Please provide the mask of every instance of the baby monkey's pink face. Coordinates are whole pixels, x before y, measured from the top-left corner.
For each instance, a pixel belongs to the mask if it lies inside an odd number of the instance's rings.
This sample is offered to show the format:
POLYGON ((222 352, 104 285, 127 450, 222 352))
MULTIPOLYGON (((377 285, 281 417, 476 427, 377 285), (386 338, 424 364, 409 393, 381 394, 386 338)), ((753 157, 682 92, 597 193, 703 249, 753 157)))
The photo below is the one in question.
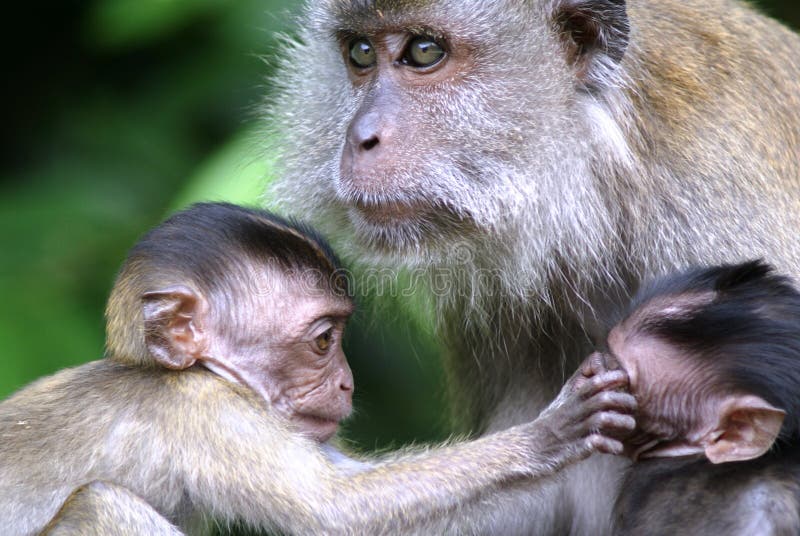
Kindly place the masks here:
POLYGON ((305 312, 292 318, 287 324, 286 338, 273 351, 266 373, 269 379, 267 391, 274 408, 288 418, 299 432, 321 442, 325 442, 335 434, 340 421, 351 413, 354 381, 342 347, 342 340, 346 322, 352 310, 351 303, 330 298, 318 299, 306 304, 301 297, 295 304, 295 309, 305 312))
POLYGON ((625 443, 632 459, 704 455, 714 463, 752 459, 765 453, 777 437, 785 414, 759 397, 745 393, 732 393, 720 385, 718 370, 720 359, 705 359, 694 356, 676 346, 637 331, 634 321, 629 319, 613 328, 608 337, 608 352, 606 356, 612 367, 615 362, 628 373, 630 390, 638 401, 637 430, 625 443))
POLYGON ((346 281, 335 273, 323 274, 314 269, 288 269, 277 266, 243 262, 241 266, 232 266, 226 284, 215 288, 207 295, 188 285, 171 285, 145 293, 142 298, 145 340, 150 358, 165 368, 179 370, 201 365, 232 383, 248 387, 260 397, 272 412, 287 419, 294 430, 314 440, 326 442, 335 434, 340 421, 351 413, 354 385, 353 378, 342 348, 342 337, 346 323, 355 308, 347 293, 346 281))
MULTIPOLYGON (((224 329, 212 338, 220 342, 201 359, 208 368, 234 381, 248 386, 258 393, 275 412, 287 419, 297 432, 320 442, 328 441, 336 432, 340 421, 351 413, 354 381, 342 347, 342 341, 345 325, 354 308, 350 298, 333 295, 326 287, 305 284, 299 279, 276 273, 265 278, 257 288, 257 281, 251 282, 248 294, 237 306, 250 312, 233 321, 236 327, 224 329)), ((226 322, 211 322, 221 325, 226 322)))
POLYGON ((706 382, 707 371, 699 370, 689 359, 683 358, 675 348, 654 338, 632 333, 624 323, 615 327, 610 333, 607 341, 610 356, 628 373, 630 391, 636 398, 640 408, 637 414, 637 432, 626 442, 633 459, 681 455, 678 446, 683 438, 695 437, 702 414, 714 411, 715 400, 703 387, 706 382), (694 396, 702 391, 704 396, 694 396))

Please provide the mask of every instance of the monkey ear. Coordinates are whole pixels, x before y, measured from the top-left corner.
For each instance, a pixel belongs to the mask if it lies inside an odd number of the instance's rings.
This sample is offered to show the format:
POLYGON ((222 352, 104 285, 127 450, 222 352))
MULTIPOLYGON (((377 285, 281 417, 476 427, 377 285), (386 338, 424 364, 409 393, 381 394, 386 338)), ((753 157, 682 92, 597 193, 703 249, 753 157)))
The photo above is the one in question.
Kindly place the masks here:
POLYGON ((557 31, 567 47, 568 60, 576 66, 579 80, 589 89, 598 90, 609 85, 614 71, 626 52, 629 41, 630 27, 625 0, 556 0, 554 9, 553 18, 557 31))
POLYGON ((786 412, 771 405, 761 398, 753 395, 729 396, 722 404, 718 427, 711 433, 705 448, 706 457, 714 464, 736 461, 744 461, 760 457, 770 449, 780 432, 786 412))
POLYGON ((149 352, 157 363, 167 368, 180 370, 192 366, 203 353, 205 341, 201 327, 202 299, 193 291, 182 285, 144 293, 141 298, 144 323, 145 344, 149 352))

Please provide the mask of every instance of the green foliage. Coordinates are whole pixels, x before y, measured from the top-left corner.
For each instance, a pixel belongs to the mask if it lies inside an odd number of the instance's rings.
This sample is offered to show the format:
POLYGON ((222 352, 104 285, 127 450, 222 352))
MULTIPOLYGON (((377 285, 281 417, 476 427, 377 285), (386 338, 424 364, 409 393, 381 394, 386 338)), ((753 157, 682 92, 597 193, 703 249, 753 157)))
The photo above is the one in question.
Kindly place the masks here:
POLYGON ((100 0, 95 3, 89 13, 87 25, 90 37, 103 48, 120 48, 128 46, 137 46, 157 40, 176 31, 189 22, 201 16, 231 8, 235 1, 227 0, 100 0))
POLYGON ((246 205, 256 205, 262 197, 272 175, 271 164, 265 155, 256 155, 254 148, 258 129, 252 129, 239 134, 215 153, 208 161, 201 164, 183 191, 176 197, 171 206, 171 211, 180 209, 198 201, 224 201, 246 205))

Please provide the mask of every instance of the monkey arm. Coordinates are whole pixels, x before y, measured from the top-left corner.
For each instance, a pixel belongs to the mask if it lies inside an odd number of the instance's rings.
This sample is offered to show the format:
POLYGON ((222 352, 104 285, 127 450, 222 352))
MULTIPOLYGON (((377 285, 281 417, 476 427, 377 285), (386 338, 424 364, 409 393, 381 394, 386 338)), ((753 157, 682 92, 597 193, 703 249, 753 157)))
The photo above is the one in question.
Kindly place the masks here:
POLYGON ((360 460, 349 456, 340 451, 333 444, 326 443, 321 446, 322 453, 327 457, 330 462, 334 464, 340 473, 347 474, 357 474, 377 467, 377 460, 370 461, 360 460))
POLYGON ((183 534, 157 512, 154 508, 126 488, 104 482, 94 482, 81 487, 73 492, 53 519, 42 532, 42 536, 124 536, 132 534, 159 536, 179 536, 183 534))
MULTIPOLYGON (((537 420, 474 441, 402 454, 360 465, 337 466, 345 457, 295 432, 254 393, 201 369, 178 372, 129 368, 100 360, 44 379, 0 404, 0 507, 0 518, 11 534, 38 534, 63 509, 48 529, 92 534, 93 526, 79 522, 93 519, 96 526, 146 526, 142 533, 169 534, 173 527, 153 514, 158 512, 186 528, 195 514, 296 534, 440 533, 454 528, 465 508, 500 490, 516 489, 597 451, 613 451, 615 432, 632 427, 630 395, 613 391, 620 383, 620 373, 598 376, 576 391, 569 388, 537 420), (110 485, 95 483, 64 502, 77 487, 96 481, 111 482, 122 488, 100 493, 110 485)), ((480 519, 491 511, 477 507, 473 514, 480 519)))
POLYGON ((224 389, 213 405, 206 401, 203 418, 183 422, 179 426, 194 426, 188 435, 193 440, 184 451, 173 454, 181 464, 188 497, 201 510, 231 521, 238 520, 257 527, 277 529, 297 534, 429 532, 446 529, 460 508, 490 493, 552 475, 563 467, 599 450, 607 452, 616 448, 604 434, 629 428, 630 395, 607 390, 620 384, 620 373, 610 373, 595 378, 575 392, 565 392, 535 421, 476 440, 392 456, 354 473, 342 470, 333 463, 330 451, 286 429, 282 421, 240 390, 224 389), (232 440, 219 440, 226 429, 232 436, 232 440))

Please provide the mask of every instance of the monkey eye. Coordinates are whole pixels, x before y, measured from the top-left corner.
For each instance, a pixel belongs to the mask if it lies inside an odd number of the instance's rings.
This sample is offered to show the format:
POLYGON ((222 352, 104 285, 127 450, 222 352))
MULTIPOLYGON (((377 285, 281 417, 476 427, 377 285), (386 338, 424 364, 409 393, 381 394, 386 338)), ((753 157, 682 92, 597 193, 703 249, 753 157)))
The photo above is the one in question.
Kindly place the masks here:
POLYGON ((333 326, 321 334, 317 336, 314 340, 314 344, 315 348, 318 352, 324 353, 328 351, 332 343, 333 339, 333 326))
POLYGON ((377 58, 374 48, 370 41, 365 38, 356 38, 349 43, 349 58, 352 65, 361 69, 365 69, 375 65, 377 58))
POLYGON ((432 38, 425 36, 419 36, 412 39, 407 47, 401 62, 404 64, 420 68, 430 67, 436 64, 442 60, 446 54, 444 48, 432 38))

